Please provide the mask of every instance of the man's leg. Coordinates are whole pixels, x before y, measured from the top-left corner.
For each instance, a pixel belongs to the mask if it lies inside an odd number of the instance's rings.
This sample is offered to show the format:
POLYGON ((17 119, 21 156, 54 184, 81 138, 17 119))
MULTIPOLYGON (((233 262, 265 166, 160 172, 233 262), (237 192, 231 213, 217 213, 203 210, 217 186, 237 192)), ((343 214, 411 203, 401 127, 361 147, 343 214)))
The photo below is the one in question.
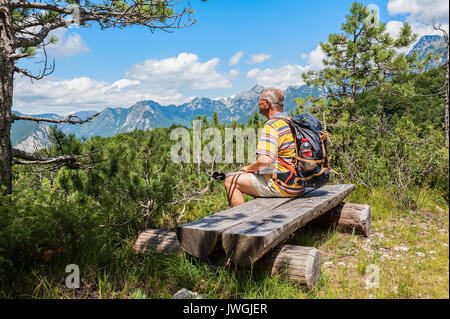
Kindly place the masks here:
POLYGON ((251 173, 243 173, 245 174, 236 175, 227 177, 224 182, 225 188, 226 188, 227 196, 230 206, 233 207, 243 204, 245 202, 244 199, 243 194, 246 194, 255 197, 259 196, 257 192, 252 183, 251 173))

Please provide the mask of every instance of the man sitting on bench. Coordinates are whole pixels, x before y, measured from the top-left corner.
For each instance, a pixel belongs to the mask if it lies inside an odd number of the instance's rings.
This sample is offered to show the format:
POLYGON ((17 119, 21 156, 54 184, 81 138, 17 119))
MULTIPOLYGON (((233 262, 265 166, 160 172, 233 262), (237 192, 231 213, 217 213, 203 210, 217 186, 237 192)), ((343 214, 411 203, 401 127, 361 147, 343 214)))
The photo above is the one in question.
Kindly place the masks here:
POLYGON ((283 112, 284 102, 284 95, 281 90, 273 88, 268 88, 263 91, 258 103, 260 110, 259 112, 268 119, 263 128, 259 141, 256 152, 258 156, 255 162, 241 168, 245 173, 240 175, 228 176, 225 180, 225 186, 229 203, 231 207, 235 207, 244 203, 243 193, 255 197, 285 197, 298 196, 302 195, 304 191, 303 187, 294 183, 294 178, 293 174, 277 174, 276 178, 272 180, 272 174, 268 175, 254 174, 272 164, 280 173, 290 171, 294 174, 293 167, 295 163, 295 141, 288 123, 282 119, 288 118, 288 114, 283 112))

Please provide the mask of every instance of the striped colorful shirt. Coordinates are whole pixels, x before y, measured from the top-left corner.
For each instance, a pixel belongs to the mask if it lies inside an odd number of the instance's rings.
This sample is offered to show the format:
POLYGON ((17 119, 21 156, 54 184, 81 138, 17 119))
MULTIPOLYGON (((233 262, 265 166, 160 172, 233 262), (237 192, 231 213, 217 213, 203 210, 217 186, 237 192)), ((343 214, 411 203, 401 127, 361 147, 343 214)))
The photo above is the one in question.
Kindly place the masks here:
MULTIPOLYGON (((277 113, 268 120, 264 126, 261 133, 256 151, 257 155, 266 155, 270 157, 275 164, 275 168, 281 172, 286 172, 290 170, 280 163, 279 158, 291 165, 295 165, 295 142, 289 125, 284 121, 277 118, 288 118, 288 114, 283 112, 284 113, 277 113)), ((304 190, 301 185, 292 185, 288 186, 285 184, 283 185, 277 181, 273 181, 271 186, 285 196, 298 196, 302 194, 304 190)))

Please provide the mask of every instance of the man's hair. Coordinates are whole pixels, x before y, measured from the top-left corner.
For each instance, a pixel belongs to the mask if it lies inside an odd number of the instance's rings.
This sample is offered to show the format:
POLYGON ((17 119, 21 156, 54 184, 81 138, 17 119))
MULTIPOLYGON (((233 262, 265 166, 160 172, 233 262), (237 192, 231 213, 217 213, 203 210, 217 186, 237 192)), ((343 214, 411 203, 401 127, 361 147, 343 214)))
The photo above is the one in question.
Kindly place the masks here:
POLYGON ((263 91, 262 96, 263 99, 267 99, 271 104, 271 108, 275 110, 283 110, 284 104, 284 95, 282 91, 278 89, 274 88, 268 88, 263 91))

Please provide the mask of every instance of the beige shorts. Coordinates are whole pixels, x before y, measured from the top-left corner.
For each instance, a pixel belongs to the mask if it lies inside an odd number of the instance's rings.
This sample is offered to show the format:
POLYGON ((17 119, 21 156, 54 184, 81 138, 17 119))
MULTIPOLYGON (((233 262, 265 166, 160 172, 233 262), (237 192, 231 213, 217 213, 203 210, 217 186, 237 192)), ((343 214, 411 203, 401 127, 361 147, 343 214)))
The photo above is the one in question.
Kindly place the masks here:
POLYGON ((270 177, 270 179, 266 179, 263 175, 255 174, 251 173, 251 179, 252 183, 260 197, 287 197, 279 192, 271 186, 273 181, 270 177))

